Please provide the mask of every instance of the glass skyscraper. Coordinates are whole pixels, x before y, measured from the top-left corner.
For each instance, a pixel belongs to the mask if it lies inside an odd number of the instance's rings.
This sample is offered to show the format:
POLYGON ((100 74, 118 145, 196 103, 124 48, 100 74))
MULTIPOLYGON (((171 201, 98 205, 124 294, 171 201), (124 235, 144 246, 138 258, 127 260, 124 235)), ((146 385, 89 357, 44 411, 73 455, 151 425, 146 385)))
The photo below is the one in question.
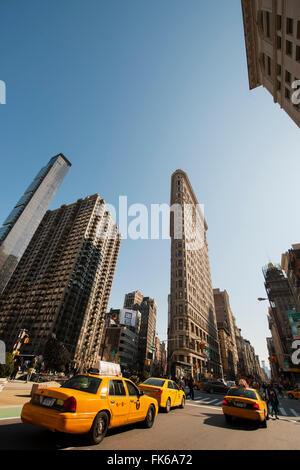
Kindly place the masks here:
POLYGON ((71 164, 63 154, 58 154, 50 159, 47 165, 41 169, 30 185, 26 190, 0 228, 0 293, 3 291, 34 234, 47 210, 52 200, 69 169, 71 164))

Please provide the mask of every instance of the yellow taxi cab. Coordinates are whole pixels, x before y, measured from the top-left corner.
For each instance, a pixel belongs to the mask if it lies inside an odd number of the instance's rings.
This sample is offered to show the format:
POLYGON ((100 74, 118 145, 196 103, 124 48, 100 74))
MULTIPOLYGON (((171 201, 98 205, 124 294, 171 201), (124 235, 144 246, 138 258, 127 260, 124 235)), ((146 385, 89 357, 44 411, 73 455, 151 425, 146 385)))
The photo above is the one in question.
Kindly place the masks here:
POLYGON ((31 400, 23 406, 21 414, 22 422, 40 426, 54 432, 56 431, 73 434, 80 434, 87 433, 91 444, 99 444, 105 436, 108 429, 138 422, 144 422, 144 427, 151 428, 158 413, 158 406, 157 401, 141 392, 131 380, 122 377, 104 376, 89 373, 74 376, 60 387, 39 389, 32 396, 31 400))
POLYGON ((204 379, 206 378, 194 381, 194 389, 201 390, 203 389, 204 383, 205 385, 208 381, 208 379, 204 379))
POLYGON ((291 399, 300 399, 300 388, 298 387, 297 387, 292 390, 286 392, 286 396, 291 399))
POLYGON ((267 427, 267 420, 269 419, 267 403, 262 400, 258 392, 254 389, 242 387, 231 387, 229 390, 223 400, 222 410, 226 420, 226 422, 231 422, 233 417, 247 419, 253 421, 257 421, 258 424, 262 424, 263 427, 267 427))
POLYGON ((139 389, 149 396, 156 399, 159 407, 164 409, 168 414, 172 407, 177 407, 184 408, 186 399, 185 392, 181 389, 178 386, 174 381, 168 379, 158 378, 149 378, 139 385, 139 389))

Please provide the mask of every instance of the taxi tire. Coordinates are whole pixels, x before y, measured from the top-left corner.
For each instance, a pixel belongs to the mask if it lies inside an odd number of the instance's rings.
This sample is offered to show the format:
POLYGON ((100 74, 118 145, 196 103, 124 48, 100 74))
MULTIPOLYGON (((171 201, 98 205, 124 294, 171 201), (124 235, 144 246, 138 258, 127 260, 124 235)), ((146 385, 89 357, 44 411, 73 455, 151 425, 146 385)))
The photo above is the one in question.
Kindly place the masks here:
POLYGON ((267 418, 265 418, 265 420, 261 423, 261 427, 263 428, 267 428, 267 418))
POLYGON ((155 410, 153 405, 150 405, 148 410, 147 413, 146 417, 144 421, 144 427, 149 428, 150 428, 153 426, 155 418, 155 410))
POLYGON ((294 399, 294 395, 292 394, 288 394, 288 398, 290 399, 294 399))
POLYGON ((185 398, 183 395, 182 400, 180 406, 180 407, 182 410, 185 406, 185 398))
POLYGON ((171 409, 171 401, 169 397, 167 400, 165 409, 165 413, 169 413, 171 409))
POLYGON ((226 414, 224 415, 226 423, 232 423, 232 416, 226 414))
POLYGON ((107 413, 103 411, 100 411, 96 416, 94 420, 91 428, 88 434, 88 437, 91 444, 96 445, 100 443, 104 438, 107 432, 108 427, 109 423, 109 417, 107 413), (99 425, 99 420, 104 420, 105 424, 104 423, 104 428, 101 434, 99 436, 97 433, 97 429, 99 425))

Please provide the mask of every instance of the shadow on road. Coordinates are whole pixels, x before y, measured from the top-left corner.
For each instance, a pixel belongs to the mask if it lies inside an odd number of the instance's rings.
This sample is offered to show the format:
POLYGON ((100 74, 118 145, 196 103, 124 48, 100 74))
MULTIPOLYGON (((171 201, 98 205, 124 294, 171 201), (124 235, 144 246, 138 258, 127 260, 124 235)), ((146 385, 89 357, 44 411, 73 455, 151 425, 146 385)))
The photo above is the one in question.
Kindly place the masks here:
MULTIPOLYGON (((57 433, 53 433, 47 430, 22 423, 13 423, 0 426, 0 450, 53 450, 53 451, 65 449, 69 447, 95 447, 90 444, 86 435, 76 435, 57 433)), ((106 437, 109 437, 141 427, 139 423, 128 425, 118 428, 114 428, 108 431, 106 437)))
POLYGON ((232 423, 227 424, 223 415, 219 415, 207 413, 201 414, 208 417, 204 420, 204 424, 207 425, 221 428, 228 429, 243 431, 254 431, 258 429, 258 423, 247 420, 241 419, 239 418, 233 419, 232 423))

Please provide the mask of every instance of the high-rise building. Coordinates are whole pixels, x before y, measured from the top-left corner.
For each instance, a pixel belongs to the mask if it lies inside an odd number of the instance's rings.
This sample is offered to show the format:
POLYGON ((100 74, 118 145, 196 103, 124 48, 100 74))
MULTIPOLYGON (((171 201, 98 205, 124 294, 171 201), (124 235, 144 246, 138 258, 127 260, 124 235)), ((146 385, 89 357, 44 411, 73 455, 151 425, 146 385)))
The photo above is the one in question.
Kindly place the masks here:
POLYGON ((141 292, 139 291, 135 291, 125 295, 124 304, 124 309, 129 308, 133 308, 138 309, 139 305, 141 304, 143 300, 143 296, 141 292))
POLYGON ((169 298, 168 351, 168 364, 170 373, 177 376, 211 374, 215 377, 222 377, 222 368, 220 360, 220 355, 217 326, 206 236, 207 225, 187 175, 182 170, 178 170, 173 173, 171 181, 171 212, 170 225, 171 247, 171 290, 169 298), (177 211, 173 210, 176 206, 177 211))
POLYGON ((283 376, 287 376, 293 367, 291 360, 293 351, 292 346, 293 338, 291 328, 289 321, 288 312, 295 308, 295 299, 289 283, 288 279, 284 274, 279 265, 275 265, 270 262, 263 270, 265 281, 265 287, 270 304, 269 311, 269 327, 271 331, 273 340, 272 346, 275 350, 274 360, 278 365, 278 372, 283 376))
POLYGON ((291 249, 286 252, 287 253, 282 254, 281 263, 281 267, 286 274, 290 284, 291 290, 294 296, 296 310, 300 313, 300 244, 294 244, 291 249))
POLYGON ((28 344, 23 345, 23 353, 34 354, 42 353, 44 344, 50 334, 55 334, 58 340, 63 342, 74 360, 89 365, 99 356, 105 317, 120 245, 120 237, 116 226, 106 208, 105 201, 96 194, 79 200, 75 204, 64 205, 54 211, 47 211, 0 298, 0 339, 4 340, 8 351, 12 350, 20 329, 27 329, 30 339, 28 344))
POLYGON ((144 297, 139 290, 125 295, 124 305, 124 309, 129 308, 141 312, 141 324, 139 338, 139 356, 138 365, 140 369, 144 369, 144 365, 150 369, 154 359, 155 345, 156 328, 157 306, 155 300, 149 297, 144 297))
POLYGON ((300 79, 300 5, 299 0, 242 0, 242 6, 249 80, 250 90, 260 86, 265 87, 273 97, 274 103, 278 103, 300 128, 300 105, 292 102, 293 95, 296 91, 298 101, 300 84, 292 85, 300 79))
POLYGON ((222 291, 219 289, 213 289, 214 296, 214 300, 217 323, 219 341, 224 378, 230 380, 234 380, 237 375, 238 354, 235 336, 234 319, 230 306, 229 297, 226 290, 222 291))
POLYGON ((41 169, 33 181, 26 190, 0 228, 0 293, 2 292, 10 278, 23 254, 34 233, 46 212, 52 200, 69 169, 71 164, 64 155, 60 154, 50 159, 47 165, 41 169))

